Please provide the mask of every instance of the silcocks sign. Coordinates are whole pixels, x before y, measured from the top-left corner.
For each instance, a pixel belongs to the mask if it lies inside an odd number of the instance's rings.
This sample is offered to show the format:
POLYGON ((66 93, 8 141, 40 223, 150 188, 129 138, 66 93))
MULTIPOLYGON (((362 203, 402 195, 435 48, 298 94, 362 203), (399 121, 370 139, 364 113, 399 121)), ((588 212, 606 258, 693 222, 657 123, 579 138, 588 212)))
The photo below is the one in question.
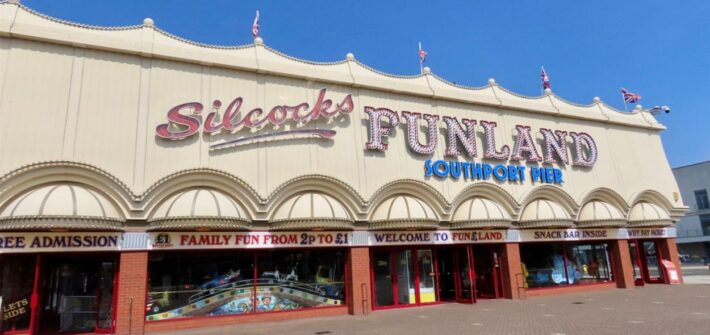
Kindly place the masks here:
MULTIPOLYGON (((521 183, 527 181, 560 184, 564 182, 563 171, 557 168, 539 165, 540 163, 591 167, 596 163, 598 156, 597 146, 592 136, 586 133, 540 128, 536 130, 526 125, 516 125, 513 131, 514 142, 512 146, 496 144, 497 122, 426 114, 406 111, 397 112, 386 108, 376 108, 365 106, 363 112, 368 115, 368 140, 365 146, 367 150, 384 151, 388 149, 387 139, 400 124, 406 133, 406 142, 410 151, 422 155, 434 155, 439 144, 439 127, 445 127, 445 156, 450 159, 427 160, 424 165, 425 177, 479 180, 495 179, 501 181, 521 183), (479 135, 483 139, 482 162, 465 161, 479 157, 476 139, 479 135), (541 136, 541 145, 536 143, 536 131, 541 136), (515 162, 531 162, 527 167, 515 162), (425 125, 425 134, 420 134, 420 130, 425 125), (496 162, 514 162, 509 165, 496 162)), ((258 130, 267 125, 273 126, 273 131, 252 134, 210 145, 211 150, 226 148, 257 141, 311 137, 329 139, 336 134, 336 130, 298 127, 278 131, 279 127, 288 122, 303 126, 322 118, 331 118, 352 113, 355 108, 351 94, 346 95, 338 104, 328 98, 326 89, 321 89, 313 105, 306 102, 294 105, 276 105, 267 111, 258 107, 247 110, 241 97, 234 99, 221 113, 222 103, 216 99, 212 104, 211 111, 203 117, 204 106, 197 102, 184 103, 171 108, 167 115, 168 122, 157 126, 156 133, 159 137, 172 140, 182 140, 201 132, 215 134, 223 132, 236 133, 244 129, 258 130)))
MULTIPOLYGON (((306 102, 295 105, 278 105, 271 108, 268 112, 261 108, 254 108, 247 111, 242 109, 244 102, 242 97, 235 98, 226 108, 223 113, 219 113, 223 103, 219 100, 214 100, 212 104, 212 110, 203 118, 204 105, 198 102, 189 102, 178 105, 170 109, 167 114, 168 123, 157 125, 156 130, 157 136, 171 140, 182 140, 199 133, 202 128, 203 133, 212 134, 223 132, 236 133, 246 128, 258 130, 270 124, 275 129, 289 120, 299 125, 304 125, 322 118, 330 118, 340 115, 350 114, 354 109, 353 100, 350 94, 344 97, 341 102, 336 104, 330 99, 326 98, 326 88, 319 91, 318 97, 313 106, 306 102)), ((268 139, 302 137, 332 138, 336 132, 331 130, 309 128, 279 131, 242 137, 224 142, 211 145, 210 150, 221 149, 268 139)))

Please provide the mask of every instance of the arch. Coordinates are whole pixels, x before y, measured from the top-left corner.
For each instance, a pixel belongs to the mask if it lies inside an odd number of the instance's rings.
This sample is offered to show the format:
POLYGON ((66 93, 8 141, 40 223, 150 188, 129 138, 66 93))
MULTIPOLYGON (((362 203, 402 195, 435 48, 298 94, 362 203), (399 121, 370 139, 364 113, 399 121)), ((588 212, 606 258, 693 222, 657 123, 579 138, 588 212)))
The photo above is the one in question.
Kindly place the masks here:
POLYGON ((362 196, 352 187, 336 178, 323 175, 314 174, 301 176, 290 180, 280 185, 268 196, 267 207, 267 213, 270 213, 268 219, 271 220, 276 213, 275 209, 280 207, 286 200, 300 193, 309 192, 323 193, 334 198, 344 205, 350 217, 355 220, 365 215, 363 209, 366 205, 362 196))
POLYGON ((127 185, 108 172, 92 165, 68 161, 49 161, 27 165, 11 171, 0 178, 0 210, 6 206, 16 198, 26 192, 48 184, 76 184, 93 190, 106 197, 124 218, 131 218, 134 205, 138 198, 128 187, 127 185))
POLYGON ((366 219, 370 220, 375 209, 385 200, 393 196, 402 194, 405 195, 410 195, 425 201, 434 211, 438 221, 442 221, 442 217, 448 216, 452 205, 446 200, 442 194, 430 185, 420 181, 409 179, 401 179, 386 184, 379 188, 372 196, 368 202, 369 208, 366 219))
MULTIPOLYGON (((579 201, 580 209, 590 202, 596 200, 608 203, 614 206, 619 210, 625 215, 629 211, 631 206, 627 203, 623 197, 613 190, 605 187, 601 187, 592 190, 583 195, 579 201)), ((581 211, 577 211, 579 212, 574 216, 576 222, 579 220, 579 216, 581 211)))
MULTIPOLYGON (((463 189, 454 199, 451 206, 455 211, 462 203, 474 197, 480 197, 492 200, 505 209, 510 218, 515 217, 515 215, 521 208, 513 196, 501 187, 492 183, 484 182, 478 182, 480 183, 475 183, 463 189)), ((453 210, 451 214, 453 216, 453 210)))
POLYGON ((249 218, 254 219, 259 211, 260 206, 264 204, 265 200, 259 196, 255 190, 248 184, 241 179, 228 173, 219 170, 207 168, 199 168, 179 171, 160 179, 146 190, 141 198, 144 202, 144 207, 143 218, 151 217, 160 204, 167 199, 179 192, 197 188, 205 188, 217 190, 229 196, 241 205, 247 213, 249 218))
POLYGON ((530 203, 536 200, 544 199, 552 201, 562 207, 566 211, 570 218, 576 217, 579 207, 572 197, 569 194, 559 187, 548 185, 543 185, 532 189, 523 197, 524 201, 520 205, 521 210, 519 212, 516 219, 519 221, 523 212, 523 209, 530 203))
POLYGON ((669 199, 664 196, 658 191, 648 189, 650 190, 644 190, 633 195, 630 208, 640 202, 648 202, 657 205, 666 210, 667 213, 672 214, 674 211, 674 207, 669 199))

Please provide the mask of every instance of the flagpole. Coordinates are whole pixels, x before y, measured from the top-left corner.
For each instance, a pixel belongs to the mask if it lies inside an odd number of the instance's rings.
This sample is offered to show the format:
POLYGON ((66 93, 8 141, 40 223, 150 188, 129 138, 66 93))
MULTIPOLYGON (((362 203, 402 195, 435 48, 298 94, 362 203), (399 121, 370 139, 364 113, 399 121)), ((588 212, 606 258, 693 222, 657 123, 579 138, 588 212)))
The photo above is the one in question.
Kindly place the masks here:
POLYGON ((628 112, 628 108, 626 100, 623 93, 622 94, 622 100, 624 101, 625 111, 628 112))
POLYGON ((422 49, 421 44, 421 42, 419 42, 419 53, 418 53, 420 61, 420 74, 423 74, 423 64, 422 59, 420 54, 422 49))

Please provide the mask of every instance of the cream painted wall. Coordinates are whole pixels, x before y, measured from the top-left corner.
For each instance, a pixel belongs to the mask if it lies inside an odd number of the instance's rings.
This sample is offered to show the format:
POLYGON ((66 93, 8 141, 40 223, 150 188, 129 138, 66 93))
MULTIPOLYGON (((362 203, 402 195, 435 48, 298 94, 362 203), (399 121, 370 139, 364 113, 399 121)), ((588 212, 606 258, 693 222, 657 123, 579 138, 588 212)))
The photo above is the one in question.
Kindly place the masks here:
MULTIPOLYGON (((91 31, 20 13, 13 29, 7 26, 9 4, 0 7, 0 142, 0 178, 25 165, 56 160, 85 163, 103 170, 123 183, 134 195, 141 195, 165 176, 188 169, 210 168, 231 174, 246 182, 264 199, 286 182, 303 175, 316 174, 337 178, 368 200, 383 186, 395 180, 408 179, 426 182, 450 202, 472 182, 468 180, 425 178, 423 164, 426 159, 445 159, 445 123, 439 122, 439 145, 434 156, 417 155, 407 148, 405 120, 388 139, 389 149, 385 154, 364 149, 368 138, 365 106, 377 107, 498 122, 498 144, 514 145, 515 124, 531 125, 540 154, 544 152, 538 128, 590 133, 599 148, 599 159, 593 168, 562 166, 566 181, 562 188, 579 206, 589 191, 602 187, 614 190, 630 205, 642 191, 656 190, 680 211, 683 202, 673 198, 678 189, 662 147, 659 132, 664 128, 645 112, 626 116, 603 105, 577 106, 553 96, 530 99, 513 95, 495 85, 467 93, 432 76, 398 79, 372 72, 353 60, 331 65, 306 64, 279 55, 262 46, 230 50, 211 50, 174 40, 146 27, 124 31, 91 31), (328 88, 327 96, 336 103, 351 93, 356 107, 352 115, 327 123, 323 119, 307 126, 338 131, 333 140, 301 139, 244 145, 231 149, 210 151, 208 145, 248 134, 248 129, 233 135, 223 133, 215 136, 199 134, 182 141, 168 141, 155 136, 155 126, 166 122, 166 112, 173 106, 194 100, 209 107, 213 99, 220 99, 225 107, 234 97, 244 97, 242 113, 257 107, 267 109, 280 104, 314 103, 320 88, 328 88), (263 61, 253 65, 249 51, 263 61), (235 52, 235 60, 226 57, 225 52, 235 52), (83 45, 69 46, 80 39, 83 45)), ((528 181, 523 184, 495 182, 522 204, 537 186, 528 181)), ((145 217, 147 202, 137 197, 127 202, 136 218, 145 217)), ((479 160, 484 148, 479 135, 477 144, 479 160)))

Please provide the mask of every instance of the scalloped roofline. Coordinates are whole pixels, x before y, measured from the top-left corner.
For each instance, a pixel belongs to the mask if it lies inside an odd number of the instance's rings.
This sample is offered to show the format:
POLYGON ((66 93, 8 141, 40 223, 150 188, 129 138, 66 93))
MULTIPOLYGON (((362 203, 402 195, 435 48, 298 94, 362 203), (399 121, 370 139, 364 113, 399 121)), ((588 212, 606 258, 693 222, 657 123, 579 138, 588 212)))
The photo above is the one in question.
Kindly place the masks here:
POLYGON ((231 46, 205 44, 174 35, 156 27, 151 19, 146 18, 142 25, 108 27, 77 23, 56 18, 38 12, 14 0, 0 1, 0 36, 38 41, 135 55, 261 73, 377 90, 442 100, 558 116, 660 131, 667 129, 650 114, 637 109, 629 113, 613 108, 595 97, 592 103, 586 105, 568 101, 549 91, 541 96, 532 97, 513 92, 497 84, 494 79, 489 79, 488 85, 477 87, 462 85, 451 82, 431 72, 428 68, 421 74, 407 76, 387 73, 373 68, 357 60, 349 53, 344 60, 325 62, 306 60, 285 54, 264 44, 260 39, 251 44, 231 46))

